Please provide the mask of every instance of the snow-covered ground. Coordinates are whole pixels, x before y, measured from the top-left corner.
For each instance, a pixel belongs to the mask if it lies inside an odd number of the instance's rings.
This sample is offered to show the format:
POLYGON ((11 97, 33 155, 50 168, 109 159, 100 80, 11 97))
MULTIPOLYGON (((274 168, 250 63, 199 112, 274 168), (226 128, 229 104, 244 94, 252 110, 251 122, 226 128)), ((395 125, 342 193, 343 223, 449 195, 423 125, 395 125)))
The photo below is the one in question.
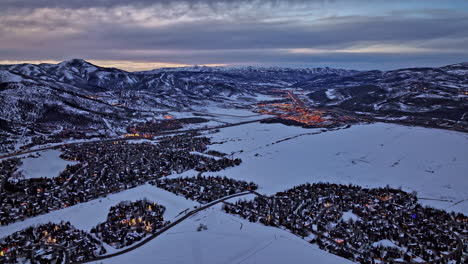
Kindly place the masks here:
POLYGON ((268 116, 259 114, 252 111, 248 109, 240 109, 228 108, 227 106, 220 104, 212 104, 205 106, 197 106, 193 109, 189 111, 183 111, 179 112, 173 111, 166 112, 175 118, 187 118, 194 117, 203 118, 208 120, 208 122, 202 123, 185 125, 181 130, 202 128, 209 127, 216 127, 222 125, 242 122, 254 120, 258 120, 269 117, 268 116))
MULTIPOLYGON (((331 263, 352 263, 347 260, 321 250, 287 231, 250 222, 235 216, 226 214, 221 211, 221 205, 219 204, 187 219, 148 243, 137 249, 119 256, 96 262, 100 263, 200 263, 208 264, 229 263, 284 263, 288 261, 295 263, 310 263, 311 259, 324 264, 331 263), (208 229, 197 233, 196 229, 201 224, 207 225, 208 229)), ((147 198, 166 207, 165 219, 172 220, 178 217, 181 212, 187 209, 191 210, 197 203, 147 184, 96 200, 76 205, 71 207, 32 218, 6 226, 0 226, 1 237, 6 236, 30 226, 51 222, 69 221, 77 228, 88 231, 98 223, 105 221, 109 208, 121 201, 147 198)), ((106 245, 109 254, 118 251, 106 245)), ((233 202, 240 198, 236 197, 229 201, 233 202)), ((251 194, 244 198, 254 198, 251 194)))
POLYGON ((343 212, 342 218, 341 216, 341 220, 345 221, 346 222, 352 221, 356 222, 357 221, 361 221, 361 218, 355 214, 350 210, 351 211, 343 212))
POLYGON ((241 109, 225 108, 221 106, 213 105, 205 107, 197 107, 195 112, 203 116, 200 117, 206 118, 210 120, 225 123, 234 123, 247 121, 252 120, 257 120, 262 119, 267 117, 267 116, 252 112, 251 110, 245 109, 241 109))
POLYGON ((382 123, 352 126, 348 129, 326 132, 313 135, 302 135, 320 131, 316 129, 306 129, 278 124, 267 124, 254 123, 240 126, 226 128, 213 135, 213 141, 227 141, 226 143, 211 145, 211 149, 228 153, 235 152, 235 156, 243 159, 241 166, 226 169, 221 174, 234 178, 256 182, 261 187, 260 192, 270 194, 307 182, 333 182, 345 184, 353 183, 363 186, 376 187, 388 185, 396 188, 401 187, 407 191, 418 191, 418 197, 451 201, 419 200, 424 204, 444 209, 458 211, 468 214, 468 182, 467 178, 468 164, 468 135, 464 133, 418 127, 410 127, 382 123), (277 143, 276 142, 291 137, 295 138, 277 143))
MULTIPOLYGON (((201 129, 207 128, 211 128, 223 125, 225 124, 225 122, 213 121, 210 120, 210 121, 202 123, 196 123, 184 125, 185 126, 181 129, 179 130, 201 129)), ((205 118, 207 117, 202 117, 205 118)))
POLYGON ((293 263, 297 264, 308 263, 333 264, 353 263, 347 260, 321 250, 316 245, 312 245, 287 231, 250 222, 240 218, 223 213, 220 205, 201 212, 174 227, 170 230, 134 251, 112 258, 98 262, 113 264, 137 263, 142 264, 158 263, 165 264, 173 263, 184 264, 196 264, 200 263, 207 264, 236 264, 240 263, 244 264, 265 263, 276 264, 293 263), (206 225, 208 229, 199 232, 195 231, 200 224, 206 225))
POLYGON ((256 120, 268 117, 268 116, 255 113, 248 109, 248 106, 256 102, 281 99, 281 97, 259 94, 253 95, 236 95, 228 98, 236 102, 240 98, 250 99, 250 101, 248 102, 228 104, 224 103, 218 103, 210 101, 206 101, 203 106, 193 106, 191 110, 177 111, 167 111, 167 114, 171 115, 175 118, 200 117, 210 120, 210 123, 203 123, 199 125, 204 126, 206 125, 211 126, 229 123, 234 123, 252 120, 256 120))
POLYGON ((31 158, 31 154, 25 155, 26 157, 22 158, 22 164, 19 168, 19 170, 26 179, 33 178, 37 178, 44 177, 51 178, 56 177, 64 170, 67 165, 77 164, 77 162, 63 160, 60 157, 61 152, 58 150, 51 149, 49 150, 42 151, 35 153, 31 158))
MULTIPOLYGON (((94 137, 96 138, 84 139, 68 139, 62 142, 54 143, 50 143, 39 145, 34 146, 28 149, 28 151, 32 151, 37 150, 38 152, 43 150, 40 149, 58 146, 65 144, 78 143, 96 142, 102 140, 102 138, 100 138, 94 137)), ((23 151, 19 148, 24 145, 22 143, 20 144, 16 144, 15 149, 17 152, 23 151)), ((26 154, 15 156, 19 158, 23 157, 26 157, 31 154, 28 154, 30 153, 26 154)), ((0 161, 11 158, 9 156, 0 158, 0 161)), ((1 154, 13 154, 11 153, 0 153, 1 154)))
MULTIPOLYGON (((373 187, 388 185, 410 191, 417 191, 419 197, 452 201, 420 200, 425 204, 468 214, 468 182, 466 176, 468 169, 468 136, 463 133, 442 130, 386 124, 355 125, 348 129, 324 132, 319 129, 306 129, 278 124, 251 123, 244 125, 226 128, 215 134, 208 134, 214 141, 226 143, 210 145, 210 149, 231 153, 243 160, 242 165, 207 175, 221 175, 254 182, 260 185, 259 193, 271 194, 307 182, 324 181, 373 187)), ((221 211, 221 205, 217 205, 191 217, 137 249, 116 257, 100 261, 97 263, 204 263, 208 264, 231 263, 352 263, 347 260, 328 253, 284 230, 246 221, 236 216, 226 214, 221 211), (206 225, 209 230, 195 231, 200 224, 206 225)), ((42 215, 6 226, 0 226, 0 233, 2 237, 32 225, 50 222, 69 221, 78 228, 88 231, 98 223, 105 221, 109 208, 121 201, 147 198, 166 207, 165 218, 172 221, 184 210, 193 208, 197 203, 147 184, 99 199, 42 215)), ((48 156, 42 155, 48 164, 60 154, 55 151, 48 156)), ((195 176, 198 172, 191 170, 171 177, 195 176)), ((345 220, 360 220, 351 212, 345 212, 345 220)), ((253 194, 231 199, 252 199, 253 194)), ((217 114, 230 114, 221 111, 217 114)))
POLYGON ((110 207, 115 205, 122 201, 128 200, 133 201, 146 198, 150 200, 166 207, 164 218, 168 220, 172 220, 182 211, 188 208, 193 209, 198 203, 184 198, 151 185, 147 184, 135 188, 126 190, 120 193, 112 194, 102 198, 94 200, 42 215, 27 219, 24 221, 15 223, 5 226, 0 226, 0 237, 6 236, 30 226, 50 222, 70 221, 72 225, 80 229, 87 231, 98 224, 106 220, 110 207))
POLYGON ((388 247, 392 247, 399 248, 396 244, 389 240, 385 239, 383 240, 381 240, 373 243, 372 246, 375 247, 381 247, 379 246, 388 247))
POLYGON ((224 97, 228 100, 231 100, 235 102, 240 102, 248 100, 249 101, 255 101, 259 102, 264 101, 269 101, 274 100, 281 99, 281 97, 276 95, 270 95, 257 93, 252 95, 242 94, 238 94, 228 97, 224 97))

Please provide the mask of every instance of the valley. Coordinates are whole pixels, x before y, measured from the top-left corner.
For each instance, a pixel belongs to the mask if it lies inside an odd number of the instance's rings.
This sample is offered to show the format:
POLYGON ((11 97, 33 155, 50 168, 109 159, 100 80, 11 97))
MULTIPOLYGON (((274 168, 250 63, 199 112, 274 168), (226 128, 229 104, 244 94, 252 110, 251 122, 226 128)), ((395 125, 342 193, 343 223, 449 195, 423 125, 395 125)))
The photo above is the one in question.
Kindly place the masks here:
MULTIPOLYGON (((4 81, 0 95, 11 108, 2 108, 2 141, 0 198, 2 202, 0 217, 3 252, 0 256, 7 264, 41 259, 58 263, 126 263, 137 260, 141 263, 163 262, 196 263, 277 263, 284 258, 274 253, 280 249, 298 253, 287 257, 295 263, 309 263, 310 258, 319 259, 321 263, 411 263, 454 262, 466 259, 468 199, 465 191, 468 187, 465 177, 468 161, 465 115, 441 119, 437 111, 465 111, 465 95, 458 93, 451 103, 420 115, 408 114, 400 109, 387 112, 375 107, 376 103, 348 106, 349 102, 364 95, 332 88, 324 92, 326 98, 318 99, 319 88, 314 91, 299 86, 302 78, 327 79, 332 74, 351 78, 360 72, 333 70, 309 70, 193 68, 130 74, 125 79, 120 75, 125 73, 89 65, 85 62, 73 60, 58 66, 48 65, 36 66, 45 69, 71 71, 81 76, 80 80, 41 73, 25 72, 25 66, 9 67, 8 83, 4 81), (159 87, 111 90, 108 85, 88 78, 93 71, 105 71, 116 79, 114 85, 125 82, 137 83, 155 74, 201 78, 237 74, 245 81, 206 92, 192 82, 179 83, 171 79, 170 89, 159 87), (277 84, 263 84, 260 80, 277 74, 277 84), (431 224, 433 233, 426 234, 420 223, 431 224), (175 255, 168 250, 177 244, 181 255, 175 255), (284 70, 290 85, 279 79, 284 70), (374 221, 386 227, 375 232, 374 221), (23 97, 25 93, 37 93, 37 97, 23 97), (26 246, 28 237, 34 237, 33 244, 26 246), (398 219, 395 226, 386 216, 398 219), (349 228, 357 228, 359 232, 348 232, 349 228), (445 221, 434 221, 436 215, 445 221)), ((370 88, 365 96, 374 98, 376 91, 370 88)), ((413 91, 404 98, 421 95, 413 91)))

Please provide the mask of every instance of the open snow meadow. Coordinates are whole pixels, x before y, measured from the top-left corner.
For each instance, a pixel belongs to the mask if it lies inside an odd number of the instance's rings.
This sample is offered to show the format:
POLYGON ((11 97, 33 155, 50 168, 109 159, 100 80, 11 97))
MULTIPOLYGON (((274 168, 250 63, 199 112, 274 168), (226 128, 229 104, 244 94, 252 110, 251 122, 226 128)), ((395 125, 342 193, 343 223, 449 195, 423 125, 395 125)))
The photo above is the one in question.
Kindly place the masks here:
MULTIPOLYGON (((329 131, 318 129, 307 129, 279 124, 250 123, 221 129, 217 132, 205 131, 204 135, 213 138, 209 149, 227 153, 230 157, 242 159, 242 164, 214 173, 204 172, 204 176, 215 175, 258 183, 260 194, 270 195, 304 183, 326 182, 358 185, 366 187, 381 187, 387 185, 410 192, 415 191, 422 204, 457 212, 468 213, 468 183, 466 179, 468 168, 468 136, 464 133, 435 129, 380 123, 353 126, 349 128, 329 131)), ((322 250, 288 231, 251 222, 234 215, 227 214, 221 210, 221 203, 194 214, 137 249, 121 255, 93 263, 203 263, 207 264, 230 263, 311 263, 351 263, 350 261, 322 250), (197 233, 197 226, 206 225, 207 229, 197 233)), ((146 184, 131 189, 41 215, 0 227, 2 237, 31 226, 51 222, 69 221, 77 228, 88 232, 97 224, 105 221, 110 207, 122 201, 134 201, 146 198, 166 207, 164 219, 173 222, 201 204, 150 185, 146 184)), ((28 155, 23 155, 20 169, 26 178, 55 177, 69 164, 75 164, 59 158, 61 152, 57 150, 47 150, 28 155)), ((172 174, 166 178, 190 177, 198 175, 194 169, 178 174, 172 174)), ((349 211, 342 216, 346 220, 360 218, 349 211)), ((250 194, 228 200, 251 199, 255 196, 250 194)), ((118 250, 105 244, 108 253, 118 252, 124 248, 118 250)))
POLYGON ((5 226, 0 226, 0 233, 6 236, 29 226, 39 224, 50 222, 70 221, 72 225, 80 229, 88 231, 99 223, 105 221, 110 207, 115 205, 122 201, 134 201, 147 198, 149 200, 154 201, 165 206, 166 210, 163 216, 169 220, 173 220, 183 211, 199 204, 200 203, 185 199, 185 198, 155 187, 151 185, 147 184, 130 189, 98 199, 83 203, 60 210, 30 218, 24 221, 5 226))
POLYGON ((468 136, 464 133, 435 129, 380 123, 365 125, 356 125, 346 129, 324 132, 319 129, 307 129, 277 124, 262 124, 254 123, 241 126, 226 128, 213 135, 214 141, 225 143, 211 145, 209 148, 233 154, 243 160, 240 166, 226 169, 222 173, 229 177, 252 181, 258 184, 261 192, 265 194, 272 194, 306 182, 325 182, 360 185, 366 187, 383 187, 389 185, 394 188, 400 188, 409 192, 416 191, 423 204, 464 213, 468 213, 468 136))
POLYGON ((188 219, 167 232, 132 252, 106 260, 102 263, 117 264, 135 263, 148 264, 154 263, 207 264, 216 264, 223 263, 227 264, 294 263, 300 264, 305 263, 336 264, 344 264, 353 262, 319 249, 316 245, 312 245, 287 231, 254 223, 222 212, 220 206, 206 210, 188 219), (205 224, 209 229, 199 232, 195 231, 200 224, 205 224))
POLYGON ((26 179, 35 178, 46 177, 51 178, 56 177, 64 170, 67 165, 77 164, 77 162, 69 161, 64 160, 59 157, 61 153, 60 151, 52 149, 38 152, 34 155, 29 155, 22 159, 22 165, 20 168, 20 170, 26 179))
MULTIPOLYGON (((241 165, 216 173, 204 173, 208 175, 225 175, 232 178, 253 181, 259 185, 259 193, 272 194, 306 182, 329 182, 346 184, 351 183, 363 186, 376 187, 388 185, 408 191, 417 191, 422 204, 468 213, 466 170, 468 172, 468 137, 462 133, 441 130, 380 123, 376 124, 352 126, 348 129, 324 132, 319 129, 306 129, 278 124, 265 124, 253 123, 245 125, 221 129, 218 133, 212 135, 214 142, 223 143, 211 145, 211 149, 233 154, 243 160, 241 165)), ((312 260, 316 263, 350 263, 349 261, 323 251, 286 231, 249 222, 241 218, 226 214, 217 206, 199 213, 138 249, 130 253, 106 260, 104 263, 128 263, 134 261, 141 263, 205 263, 209 264, 224 263, 308 263, 312 260), (196 228, 201 223, 207 225, 208 230, 197 233, 196 228)), ((356 218, 354 214, 347 212, 346 218, 356 218)), ((185 177, 196 173, 183 173, 185 177)))

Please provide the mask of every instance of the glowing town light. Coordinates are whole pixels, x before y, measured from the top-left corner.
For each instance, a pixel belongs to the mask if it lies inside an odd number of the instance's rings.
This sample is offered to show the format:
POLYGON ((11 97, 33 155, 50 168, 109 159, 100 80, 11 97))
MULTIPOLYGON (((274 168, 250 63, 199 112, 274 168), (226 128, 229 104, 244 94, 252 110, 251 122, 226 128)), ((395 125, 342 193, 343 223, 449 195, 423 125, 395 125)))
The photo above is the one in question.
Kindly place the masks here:
POLYGON ((49 237, 48 238, 46 242, 49 244, 55 244, 57 241, 55 238, 49 237))
POLYGON ((140 134, 138 133, 128 133, 130 134, 125 134, 122 136, 127 137, 140 137, 140 134))
POLYGON ((151 231, 152 229, 152 228, 149 222, 146 222, 145 225, 145 230, 147 231, 151 231))

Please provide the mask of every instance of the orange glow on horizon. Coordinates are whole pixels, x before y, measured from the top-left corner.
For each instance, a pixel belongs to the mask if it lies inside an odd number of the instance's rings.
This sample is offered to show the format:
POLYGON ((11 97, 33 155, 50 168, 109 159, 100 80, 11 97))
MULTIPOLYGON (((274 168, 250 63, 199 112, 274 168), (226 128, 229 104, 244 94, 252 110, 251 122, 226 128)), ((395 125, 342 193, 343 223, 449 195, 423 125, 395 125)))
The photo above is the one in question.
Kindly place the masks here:
MULTIPOLYGON (((87 61, 97 66, 112 68, 116 68, 131 72, 138 71, 145 71, 162 68, 169 68, 186 67, 193 66, 195 65, 189 64, 166 62, 144 62, 134 61, 116 60, 112 60, 84 59, 87 61)), ((54 64, 62 62, 58 60, 0 60, 0 65, 21 64, 25 63, 28 64, 39 64, 43 63, 54 64)), ((222 66, 226 66, 229 64, 200 64, 197 66, 205 66, 209 67, 222 66)))

